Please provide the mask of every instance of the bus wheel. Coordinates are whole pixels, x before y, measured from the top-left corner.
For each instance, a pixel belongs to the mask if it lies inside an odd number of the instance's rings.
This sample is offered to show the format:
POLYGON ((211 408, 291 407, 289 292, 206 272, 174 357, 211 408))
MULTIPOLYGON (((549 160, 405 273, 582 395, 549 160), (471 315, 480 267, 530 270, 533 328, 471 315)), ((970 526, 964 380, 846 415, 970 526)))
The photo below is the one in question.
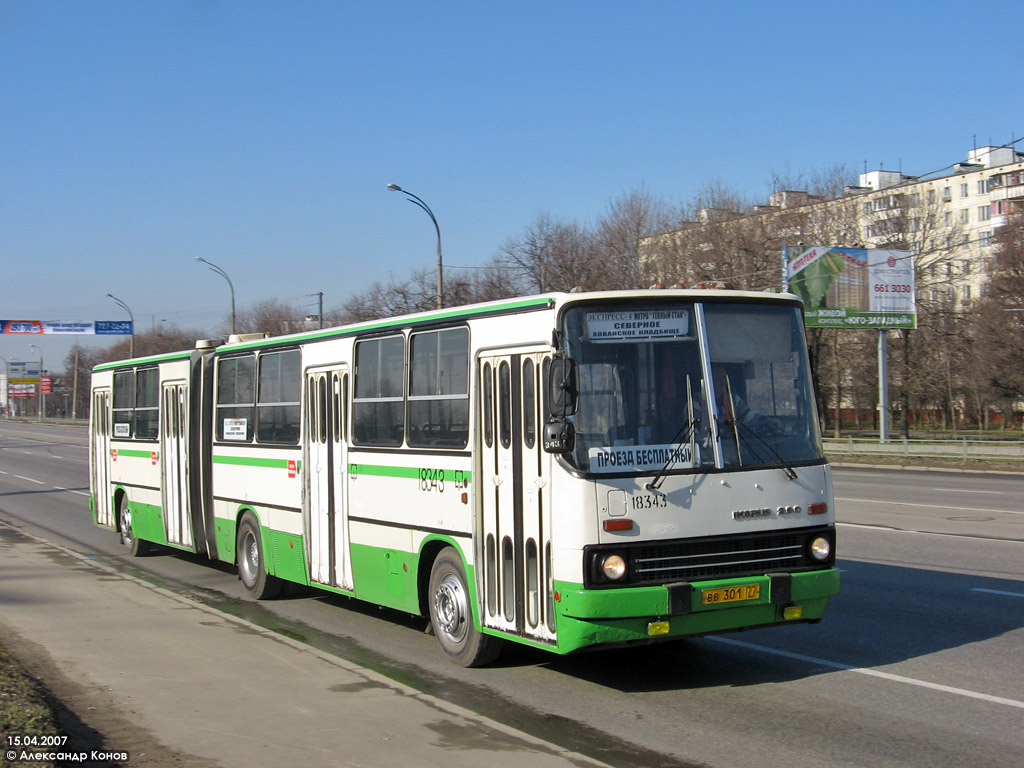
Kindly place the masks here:
POLYGON ((133 557, 142 556, 148 553, 151 548, 151 543, 134 537, 132 526, 132 515, 127 495, 121 495, 118 502, 118 524, 121 544, 125 547, 128 554, 133 557))
POLYGON ((237 531, 236 550, 239 577, 247 590, 256 600, 274 598, 279 593, 281 586, 280 580, 266 573, 261 539, 258 525, 252 515, 246 513, 241 520, 237 531))
POLYGON ((452 661, 463 667, 483 666, 495 660, 501 648, 501 639, 478 632, 474 625, 466 579, 460 559, 453 548, 449 547, 440 552, 431 569, 428 594, 430 618, 433 630, 442 648, 452 661))

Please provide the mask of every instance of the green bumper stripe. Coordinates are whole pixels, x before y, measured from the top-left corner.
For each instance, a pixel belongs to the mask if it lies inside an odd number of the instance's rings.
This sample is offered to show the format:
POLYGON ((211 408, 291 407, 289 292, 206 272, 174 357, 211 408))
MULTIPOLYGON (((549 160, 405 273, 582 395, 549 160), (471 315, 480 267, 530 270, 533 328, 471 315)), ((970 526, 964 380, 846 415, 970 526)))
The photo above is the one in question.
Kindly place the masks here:
POLYGON ((292 465, 297 471, 301 466, 301 461, 289 459, 278 459, 232 456, 214 455, 212 460, 214 464, 218 464, 280 469, 289 469, 292 465))
MULTIPOLYGON (((566 616, 587 620, 638 617, 669 616, 669 595, 667 586, 631 587, 590 590, 565 585, 560 588, 561 598, 558 611, 566 616)), ((689 613, 730 609, 742 606, 771 604, 770 579, 766 575, 756 577, 694 582, 689 613), (742 585, 761 584, 760 596, 757 600, 706 605, 701 602, 701 590, 742 585)), ((837 569, 792 574, 790 601, 794 602, 832 596, 839 593, 839 573, 837 569)))
POLYGON ((694 583, 689 612, 669 614, 669 589, 665 586, 591 590, 584 590, 580 584, 554 582, 562 601, 557 603, 558 653, 567 653, 589 646, 613 643, 625 643, 695 636, 742 629, 786 624, 785 608, 791 604, 802 608, 801 621, 818 621, 825 615, 831 597, 839 591, 839 571, 834 568, 822 571, 792 574, 789 599, 771 602, 769 578, 765 576, 694 583), (710 605, 702 605, 701 590, 760 583, 762 593, 758 599, 710 605), (656 623, 660 631, 651 633, 656 623))
POLYGON ((434 480, 450 482, 472 481, 471 471, 434 468, 405 467, 360 464, 350 463, 348 470, 350 475, 359 475, 397 478, 434 480))

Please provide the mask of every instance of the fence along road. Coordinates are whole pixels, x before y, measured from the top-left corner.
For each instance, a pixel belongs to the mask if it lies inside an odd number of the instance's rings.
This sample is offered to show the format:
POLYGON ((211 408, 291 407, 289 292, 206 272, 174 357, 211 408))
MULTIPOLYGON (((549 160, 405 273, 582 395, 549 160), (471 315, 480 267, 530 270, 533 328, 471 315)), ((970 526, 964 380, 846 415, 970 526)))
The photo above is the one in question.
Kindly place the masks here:
POLYGON ((966 462, 973 461, 1005 463, 1024 472, 1024 440, 983 440, 964 437, 956 440, 936 440, 899 438, 883 444, 877 438, 848 437, 844 438, 827 438, 823 440, 826 453, 830 458, 840 458, 844 456, 873 456, 886 459, 923 460, 931 459, 966 462))

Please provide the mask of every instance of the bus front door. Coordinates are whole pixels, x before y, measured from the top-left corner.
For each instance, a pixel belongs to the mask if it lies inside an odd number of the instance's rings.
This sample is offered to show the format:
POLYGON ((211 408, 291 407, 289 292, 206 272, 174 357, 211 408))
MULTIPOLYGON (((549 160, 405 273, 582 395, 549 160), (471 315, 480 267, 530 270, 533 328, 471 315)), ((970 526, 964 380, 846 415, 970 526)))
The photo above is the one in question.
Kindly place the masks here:
POLYGON ((307 546, 306 551, 311 581, 344 589, 352 589, 351 563, 348 554, 347 493, 347 446, 344 438, 348 380, 347 372, 343 367, 306 371, 306 429, 304 467, 306 498, 304 509, 307 546))
POLYGON ((551 355, 523 348, 501 353, 489 352, 479 360, 481 428, 479 432, 481 482, 478 527, 477 576, 483 604, 482 619, 484 625, 542 642, 554 642, 555 628, 551 570, 550 456, 543 452, 540 440, 542 373, 551 355))
POLYGON ((164 523, 168 543, 190 548, 194 547, 189 503, 188 482, 188 461, 187 444, 189 417, 188 411, 187 384, 182 381, 162 383, 160 439, 161 488, 164 523))

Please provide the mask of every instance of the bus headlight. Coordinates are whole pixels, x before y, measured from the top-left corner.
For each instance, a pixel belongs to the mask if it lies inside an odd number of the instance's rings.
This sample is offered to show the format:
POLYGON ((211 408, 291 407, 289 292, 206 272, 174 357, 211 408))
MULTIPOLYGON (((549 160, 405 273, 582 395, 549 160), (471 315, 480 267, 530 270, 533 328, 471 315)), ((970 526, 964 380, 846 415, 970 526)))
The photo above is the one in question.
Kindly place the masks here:
POLYGON ((603 557, 600 562, 600 571, 607 581, 618 581, 624 578, 627 569, 625 560, 620 554, 610 554, 603 557))
POLYGON ((831 543, 828 538, 819 536, 813 539, 808 546, 808 550, 812 558, 820 562, 827 560, 831 554, 831 543))

